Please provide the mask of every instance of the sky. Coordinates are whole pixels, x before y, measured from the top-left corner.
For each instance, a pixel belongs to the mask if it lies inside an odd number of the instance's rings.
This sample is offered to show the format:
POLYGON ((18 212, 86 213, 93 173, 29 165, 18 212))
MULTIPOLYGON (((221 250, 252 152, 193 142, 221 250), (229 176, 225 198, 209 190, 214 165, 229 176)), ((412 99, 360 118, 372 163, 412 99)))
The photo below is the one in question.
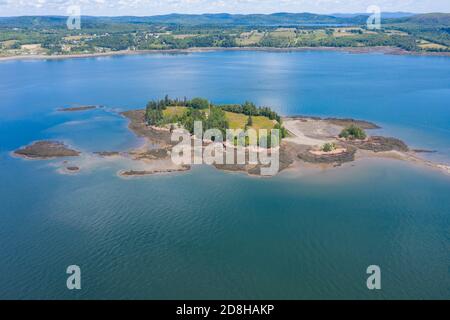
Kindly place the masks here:
POLYGON ((140 16, 145 16, 175 13, 240 13, 244 14, 256 13, 294 12, 333 13, 359 13, 366 12, 369 6, 376 5, 384 12, 412 12, 416 13, 435 12, 450 12, 450 0, 0 0, 0 16, 37 15, 68 15, 68 8, 72 5, 79 5, 82 15, 111 16, 131 15, 140 16))

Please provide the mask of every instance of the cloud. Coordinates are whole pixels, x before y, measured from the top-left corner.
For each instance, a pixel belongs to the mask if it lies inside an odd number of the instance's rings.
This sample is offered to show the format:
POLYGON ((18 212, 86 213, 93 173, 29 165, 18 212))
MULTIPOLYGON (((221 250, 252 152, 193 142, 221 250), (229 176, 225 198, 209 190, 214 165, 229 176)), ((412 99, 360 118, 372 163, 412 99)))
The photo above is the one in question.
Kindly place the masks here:
POLYGON ((377 5, 384 11, 433 12, 450 12, 450 0, 445 0, 0 0, 0 16, 6 16, 10 15, 51 14, 65 15, 68 6, 79 5, 82 10, 82 14, 91 15, 152 15, 172 13, 215 13, 219 12, 240 13, 268 13, 285 11, 294 12, 336 13, 365 12, 370 5, 377 5))

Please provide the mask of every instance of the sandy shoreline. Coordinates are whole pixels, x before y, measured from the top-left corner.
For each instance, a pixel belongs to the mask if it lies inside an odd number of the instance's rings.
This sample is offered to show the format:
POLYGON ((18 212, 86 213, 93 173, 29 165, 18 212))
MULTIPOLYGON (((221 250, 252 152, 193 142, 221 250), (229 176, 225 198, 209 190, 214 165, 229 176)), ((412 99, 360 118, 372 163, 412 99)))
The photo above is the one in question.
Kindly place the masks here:
POLYGON ((319 51, 334 51, 358 54, 371 53, 377 53, 397 55, 431 56, 443 56, 450 57, 450 52, 416 52, 408 51, 395 47, 378 46, 376 47, 305 47, 285 48, 263 47, 235 47, 229 48, 213 47, 178 49, 154 50, 141 50, 131 51, 127 50, 102 53, 74 54, 70 55, 25 55, 0 57, 0 62, 4 61, 25 60, 58 60, 69 59, 90 58, 101 57, 120 56, 135 55, 158 54, 186 54, 200 52, 229 51, 250 51, 273 52, 296 52, 319 51))

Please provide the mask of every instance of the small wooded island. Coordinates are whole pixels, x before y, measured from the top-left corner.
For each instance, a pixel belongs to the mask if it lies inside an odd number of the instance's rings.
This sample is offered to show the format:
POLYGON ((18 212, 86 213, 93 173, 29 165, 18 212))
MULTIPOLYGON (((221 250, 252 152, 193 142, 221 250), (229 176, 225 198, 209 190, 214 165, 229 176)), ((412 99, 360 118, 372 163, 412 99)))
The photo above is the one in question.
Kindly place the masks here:
MULTIPOLYGON (((144 138, 145 143, 139 149, 129 150, 100 150, 90 155, 100 158, 125 158, 132 161, 134 167, 118 172, 121 177, 141 176, 162 173, 169 173, 189 170, 195 162, 195 152, 189 151, 189 163, 174 163, 173 156, 180 141, 173 136, 184 131, 189 140, 188 146, 199 146, 201 154, 214 147, 215 162, 208 163, 221 170, 242 172, 257 176, 265 175, 264 170, 271 164, 248 161, 242 162, 237 161, 230 163, 227 153, 232 152, 231 159, 238 160, 238 150, 242 150, 246 160, 250 159, 253 151, 271 156, 277 153, 277 173, 285 170, 320 169, 332 168, 358 159, 371 157, 396 159, 410 161, 450 173, 450 166, 431 162, 418 157, 423 150, 410 150, 404 142, 396 138, 369 135, 368 131, 379 128, 376 124, 362 120, 297 116, 283 118, 269 107, 258 107, 253 103, 216 105, 204 98, 182 99, 172 99, 167 96, 160 100, 149 101, 145 109, 128 111, 120 113, 129 120, 129 129, 139 136, 144 138), (213 137, 206 138, 202 135, 212 129, 216 132, 213 137), (236 135, 228 140, 230 130, 234 132, 244 132, 244 135, 236 135), (251 131, 256 132, 254 144, 251 137, 251 131), (201 125, 200 138, 196 126, 201 125), (224 154, 218 153, 219 148, 224 154)), ((70 149, 61 142, 38 141, 31 145, 15 151, 15 155, 31 159, 45 159, 63 157, 78 157, 81 153, 76 150, 70 149)), ((78 163, 69 163, 66 159, 63 172, 75 173, 82 169, 78 163)), ((69 110, 83 112, 91 109, 78 108, 69 110)))

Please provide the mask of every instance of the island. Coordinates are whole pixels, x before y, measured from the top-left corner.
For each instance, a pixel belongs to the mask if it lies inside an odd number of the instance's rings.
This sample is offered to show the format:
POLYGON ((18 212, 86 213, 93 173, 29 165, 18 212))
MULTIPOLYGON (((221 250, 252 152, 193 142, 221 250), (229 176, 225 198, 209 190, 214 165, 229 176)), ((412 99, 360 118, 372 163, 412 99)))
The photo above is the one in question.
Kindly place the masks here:
POLYGON ((81 105, 83 106, 66 107, 60 108, 56 111, 63 112, 74 112, 91 110, 99 108, 101 108, 101 106, 93 105, 81 105))
POLYGON ((49 159, 65 157, 75 157, 80 155, 80 152, 75 150, 71 149, 62 142, 58 141, 38 141, 15 151, 14 152, 15 155, 29 159, 49 159))
MULTIPOLYGON (((124 159, 131 160, 131 167, 118 171, 118 176, 127 178, 189 171, 195 163, 195 146, 199 147, 202 155, 209 150, 220 150, 224 152, 213 163, 206 163, 220 170, 246 173, 252 176, 263 176, 270 163, 249 162, 251 152, 268 156, 277 155, 277 173, 290 170, 299 171, 312 168, 322 170, 333 168, 364 158, 382 158, 408 161, 450 173, 450 165, 437 163, 419 157, 420 153, 432 151, 420 149, 410 149, 401 139, 370 134, 371 130, 381 128, 376 124, 363 120, 345 118, 301 116, 283 117, 269 107, 259 107, 249 101, 239 104, 215 104, 202 97, 175 99, 166 96, 162 99, 149 101, 145 109, 132 110, 119 113, 128 120, 128 128, 145 142, 138 148, 130 150, 110 150, 93 152, 89 155, 100 159, 124 159), (189 151, 188 163, 177 163, 172 159, 183 133, 188 138, 187 146, 193 147, 194 152, 189 151), (221 139, 227 137, 231 129, 239 133, 229 141, 221 139), (238 163, 238 150, 243 150, 246 162, 238 163), (215 133, 213 137, 206 138, 202 135, 212 128, 215 133), (250 133, 253 129, 255 133, 255 145, 251 144, 250 133), (232 163, 226 162, 227 152, 232 152, 232 163), (201 125, 200 137, 195 127, 196 123, 201 125), (242 131, 246 135, 239 135, 242 131)), ((14 154, 28 159, 49 159, 81 156, 81 152, 67 147, 64 143, 56 141, 39 141, 15 151, 14 154)), ((74 163, 68 164, 66 159, 63 163, 64 172, 77 173, 83 169, 81 164, 74 163)))

